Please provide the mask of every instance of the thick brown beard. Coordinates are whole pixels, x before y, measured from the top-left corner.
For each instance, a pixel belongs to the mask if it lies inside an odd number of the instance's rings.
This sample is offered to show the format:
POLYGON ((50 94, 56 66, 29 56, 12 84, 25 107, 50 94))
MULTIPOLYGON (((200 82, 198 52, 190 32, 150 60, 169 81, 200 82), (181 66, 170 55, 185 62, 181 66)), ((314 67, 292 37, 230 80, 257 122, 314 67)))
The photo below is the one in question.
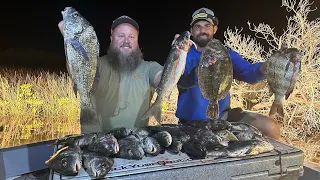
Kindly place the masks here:
POLYGON ((143 54, 141 51, 139 47, 135 48, 129 55, 126 55, 121 52, 120 49, 116 47, 112 44, 110 44, 110 45, 107 52, 107 58, 111 66, 117 70, 121 73, 132 73, 139 65, 143 60, 143 54))
POLYGON ((205 34, 207 37, 207 39, 202 39, 198 38, 202 35, 200 34, 194 38, 193 39, 193 40, 198 46, 203 48, 204 47, 208 44, 208 42, 214 37, 212 37, 208 34, 206 33, 202 33, 205 34))

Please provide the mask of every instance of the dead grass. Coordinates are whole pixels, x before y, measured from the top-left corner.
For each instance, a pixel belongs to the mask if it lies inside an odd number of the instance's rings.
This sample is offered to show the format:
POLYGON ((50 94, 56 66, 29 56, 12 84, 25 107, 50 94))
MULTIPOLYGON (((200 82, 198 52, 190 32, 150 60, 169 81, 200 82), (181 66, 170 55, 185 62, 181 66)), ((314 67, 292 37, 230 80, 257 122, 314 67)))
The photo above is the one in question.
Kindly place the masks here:
POLYGON ((53 139, 68 134, 78 132, 80 131, 80 126, 78 122, 79 114, 79 100, 75 98, 71 86, 70 78, 65 74, 56 74, 43 71, 33 71, 26 69, 16 69, 2 68, 0 72, 0 115, 1 119, 0 124, 0 148, 15 146, 28 143, 53 139))

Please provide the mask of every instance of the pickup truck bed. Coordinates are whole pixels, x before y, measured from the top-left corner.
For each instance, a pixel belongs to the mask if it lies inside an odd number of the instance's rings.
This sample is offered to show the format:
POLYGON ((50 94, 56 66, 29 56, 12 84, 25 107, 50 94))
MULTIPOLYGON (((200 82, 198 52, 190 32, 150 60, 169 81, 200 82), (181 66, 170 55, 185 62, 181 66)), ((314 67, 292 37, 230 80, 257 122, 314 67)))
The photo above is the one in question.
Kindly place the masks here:
MULTIPOLYGON (((108 179, 150 179, 154 180, 173 179, 220 179, 245 180, 278 179, 298 179, 298 177, 303 175, 303 152, 296 148, 282 143, 272 139, 267 139, 273 144, 275 148, 273 151, 253 156, 249 156, 242 158, 203 159, 199 160, 191 160, 186 154, 182 153, 178 155, 173 155, 167 152, 154 157, 145 157, 141 160, 129 160, 117 158, 115 160, 114 166, 107 176, 108 179)), ((77 176, 62 176, 58 173, 51 171, 49 177, 50 180, 69 180, 91 179, 82 167, 77 176)))

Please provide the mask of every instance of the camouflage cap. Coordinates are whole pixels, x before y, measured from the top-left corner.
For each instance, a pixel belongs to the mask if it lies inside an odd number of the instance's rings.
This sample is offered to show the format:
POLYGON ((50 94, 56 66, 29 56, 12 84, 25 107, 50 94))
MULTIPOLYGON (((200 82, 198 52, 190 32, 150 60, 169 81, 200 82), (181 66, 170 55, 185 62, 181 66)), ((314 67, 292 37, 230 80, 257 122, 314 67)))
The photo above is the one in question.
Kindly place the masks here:
POLYGON ((218 25, 219 22, 217 16, 216 18, 212 10, 202 7, 204 8, 201 8, 195 11, 192 15, 192 19, 190 25, 192 26, 194 22, 196 22, 198 20, 205 20, 212 24, 213 25, 218 25))
POLYGON ((128 16, 124 15, 122 16, 121 16, 114 20, 111 26, 112 31, 113 30, 119 25, 124 23, 128 23, 130 24, 138 30, 139 30, 139 26, 137 22, 128 16))

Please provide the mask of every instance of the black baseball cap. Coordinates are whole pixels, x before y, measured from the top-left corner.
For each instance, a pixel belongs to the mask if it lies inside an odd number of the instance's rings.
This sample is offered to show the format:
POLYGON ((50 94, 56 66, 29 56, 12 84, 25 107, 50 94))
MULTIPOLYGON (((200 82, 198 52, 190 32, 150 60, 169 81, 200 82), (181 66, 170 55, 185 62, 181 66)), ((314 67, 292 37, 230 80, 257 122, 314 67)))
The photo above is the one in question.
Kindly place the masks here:
POLYGON ((111 26, 112 31, 113 30, 119 25, 124 23, 128 23, 135 27, 138 31, 139 30, 139 26, 137 22, 128 16, 124 15, 122 16, 121 16, 114 20, 111 26))
POLYGON ((215 17, 215 16, 212 10, 211 10, 207 8, 203 7, 204 8, 201 8, 195 11, 192 15, 192 19, 190 25, 192 26, 194 22, 196 22, 198 20, 205 20, 212 24, 213 25, 218 25, 219 22, 217 17, 215 17))

